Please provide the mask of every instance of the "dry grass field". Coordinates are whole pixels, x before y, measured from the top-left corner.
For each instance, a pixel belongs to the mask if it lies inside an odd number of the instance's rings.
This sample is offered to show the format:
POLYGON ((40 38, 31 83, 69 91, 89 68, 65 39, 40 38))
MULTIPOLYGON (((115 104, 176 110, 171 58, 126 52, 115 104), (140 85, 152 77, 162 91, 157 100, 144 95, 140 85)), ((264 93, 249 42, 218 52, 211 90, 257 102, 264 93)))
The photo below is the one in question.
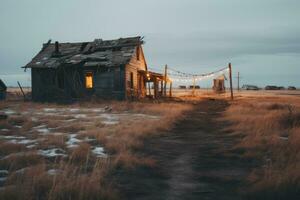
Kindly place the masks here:
POLYGON ((53 200, 60 199, 116 199, 117 195, 112 182, 108 177, 111 170, 119 167, 132 168, 138 165, 155 165, 155 161, 150 158, 142 157, 135 153, 134 150, 143 146, 143 139, 164 130, 168 130, 178 118, 182 116, 184 112, 190 110, 193 106, 179 103, 115 102, 81 103, 69 105, 43 104, 24 102, 6 101, 0 103, 0 110, 6 114, 9 118, 0 121, 0 199, 49 199, 53 200))
POLYGON ((223 120, 231 122, 231 126, 227 128, 232 134, 242 138, 241 142, 235 146, 235 149, 244 152, 245 157, 253 158, 261 162, 261 167, 254 170, 249 177, 249 181, 253 187, 248 191, 251 199, 297 199, 300 195, 300 104, 300 97, 288 95, 274 95, 270 94, 264 95, 260 93, 242 93, 230 106, 225 113, 223 120))
MULTIPOLYGON (((163 162, 171 171, 180 167, 184 169, 188 168, 200 167, 194 173, 201 172, 201 167, 204 163, 209 164, 209 169, 214 170, 224 167, 220 173, 225 170, 228 162, 233 162, 230 168, 234 168, 236 164, 240 165, 244 161, 226 159, 226 152, 220 152, 224 157, 222 164, 214 163, 214 150, 209 154, 201 154, 202 151, 209 151, 215 143, 216 152, 223 146, 230 146, 231 150, 242 156, 241 160, 253 160, 259 164, 246 176, 249 186, 246 191, 248 199, 294 199, 299 196, 300 186, 300 99, 297 92, 238 92, 234 101, 228 101, 228 94, 214 95, 204 90, 201 96, 192 97, 188 94, 181 98, 185 103, 181 101, 152 102, 131 102, 103 101, 81 102, 68 105, 26 102, 20 101, 20 95, 16 95, 8 101, 0 102, 0 112, 5 113, 9 118, 0 121, 0 199, 49 199, 53 200, 72 199, 120 199, 120 194, 115 182, 114 172, 121 168, 121 172, 134 171, 138 167, 152 168, 155 172, 163 162), (150 157, 141 152, 147 138, 151 138, 152 143, 159 147, 157 156, 163 160, 156 160, 150 155, 154 152, 147 146, 150 157), (184 160, 177 165, 168 166, 173 160, 172 153, 180 158, 180 153, 191 157, 191 161, 184 160), (168 146, 164 148, 167 138, 174 147, 170 150, 168 146), (160 134, 175 134, 166 138, 160 136, 160 134), (223 137, 232 139, 223 141, 223 137), (203 97, 207 99, 202 101, 203 97)), ((191 172, 189 179, 184 179, 189 187, 191 181, 195 185, 207 184, 202 176, 197 176, 191 172), (199 180, 193 182, 193 178, 199 178, 199 180)), ((220 185, 220 191, 216 191, 214 195, 220 195, 223 182, 210 182, 211 186, 220 185)), ((152 181, 165 180, 158 175, 152 181)), ((139 185, 138 176, 133 181, 128 175, 129 179, 139 185)), ((213 193, 207 193, 209 199, 214 199, 213 193)), ((236 189, 237 185, 227 186, 236 189)), ((183 185, 182 191, 186 188, 182 183, 177 183, 183 185)), ((224 191, 227 196, 232 193, 224 191)), ((223 174, 225 178, 231 175, 223 174)), ((174 173, 175 178, 180 174, 174 173)), ((145 178, 150 171, 146 171, 145 178)), ((216 176, 211 172, 212 177, 216 176)))

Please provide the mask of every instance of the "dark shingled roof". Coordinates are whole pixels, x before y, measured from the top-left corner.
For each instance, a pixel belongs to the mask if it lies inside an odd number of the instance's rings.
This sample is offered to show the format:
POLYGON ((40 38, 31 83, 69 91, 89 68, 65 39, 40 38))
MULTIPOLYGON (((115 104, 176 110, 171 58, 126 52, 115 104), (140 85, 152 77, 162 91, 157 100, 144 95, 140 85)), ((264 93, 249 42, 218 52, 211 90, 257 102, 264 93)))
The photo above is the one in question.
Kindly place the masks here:
POLYGON ((141 37, 132 37, 130 38, 122 38, 115 40, 108 40, 96 39, 92 42, 70 43, 59 43, 59 53, 55 53, 55 43, 50 43, 50 40, 48 43, 44 44, 42 49, 24 68, 56 68, 62 65, 66 66, 68 65, 81 64, 84 66, 101 66, 106 67, 117 66, 121 65, 128 64, 133 55, 135 51, 137 46, 143 44, 143 41, 141 37))

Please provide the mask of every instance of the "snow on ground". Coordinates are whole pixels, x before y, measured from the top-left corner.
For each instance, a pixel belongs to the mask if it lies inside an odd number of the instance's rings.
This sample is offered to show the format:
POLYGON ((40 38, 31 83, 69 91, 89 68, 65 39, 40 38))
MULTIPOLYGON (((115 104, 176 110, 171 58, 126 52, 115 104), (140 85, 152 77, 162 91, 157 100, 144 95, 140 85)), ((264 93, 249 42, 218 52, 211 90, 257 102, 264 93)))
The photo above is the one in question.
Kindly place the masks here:
POLYGON ((0 170, 0 188, 1 186, 5 181, 6 180, 9 173, 8 170, 0 170))
POLYGON ((106 152, 105 154, 104 152, 104 148, 99 146, 95 146, 97 147, 93 147, 92 151, 96 156, 97 157, 106 158, 107 156, 106 152))
POLYGON ((11 115, 16 114, 16 111, 15 111, 11 109, 6 109, 2 111, 7 115, 11 115))
POLYGON ((57 156, 67 157, 67 155, 65 151, 63 149, 59 148, 51 148, 53 149, 39 150, 38 149, 38 154, 43 156, 51 158, 52 157, 59 157, 57 156))
POLYGON ((70 134, 69 137, 68 142, 67 140, 66 144, 68 148, 72 148, 77 147, 80 142, 81 142, 83 141, 76 138, 77 134, 70 134))
POLYGON ((32 129, 37 131, 38 132, 43 135, 46 135, 50 133, 50 131, 46 124, 44 124, 37 126, 32 128, 32 129))
POLYGON ((36 143, 36 140, 26 139, 18 140, 15 139, 7 141, 10 143, 18 144, 22 144, 26 145, 27 144, 31 144, 36 143))
POLYGON ((15 140, 19 139, 22 140, 20 139, 24 139, 27 137, 21 136, 12 135, 6 136, 2 136, 1 134, 0 139, 5 139, 10 140, 17 139, 15 140))
POLYGON ((63 170, 55 169, 49 169, 47 172, 48 174, 54 176, 61 173, 62 171, 63 170))
MULTIPOLYGON (((27 111, 19 112, 13 109, 5 109, 3 112, 8 115, 13 115, 17 114, 21 116, 28 117, 31 121, 35 122, 43 121, 42 124, 32 127, 28 133, 32 134, 30 138, 24 136, 12 135, 0 135, 0 139, 4 140, 7 142, 18 144, 24 144, 27 149, 36 148, 42 139, 37 138, 44 135, 67 135, 68 138, 65 144, 67 148, 71 148, 78 147, 81 142, 93 143, 96 139, 87 137, 83 139, 78 139, 77 137, 82 134, 83 131, 73 133, 63 132, 56 132, 56 128, 49 128, 47 123, 42 120, 48 116, 54 116, 54 119, 60 123, 57 127, 61 127, 67 124, 72 126, 73 122, 75 123, 79 122, 86 126, 91 124, 100 122, 106 125, 112 126, 119 124, 121 120, 144 120, 142 119, 158 120, 162 117, 158 116, 140 113, 133 113, 128 111, 118 112, 112 112, 112 108, 108 106, 100 108, 80 108, 75 107, 65 108, 60 108, 48 107, 40 109, 31 108, 27 111), (57 115, 58 119, 55 119, 57 115), (39 134, 34 134, 36 132, 39 134)), ((37 149, 37 154, 50 158, 60 156, 64 157, 68 156, 66 151, 60 148, 51 148, 49 149, 37 149)), ((103 147, 98 145, 91 147, 91 152, 97 157, 104 158, 108 156, 103 147)), ((25 154, 24 152, 19 152, 8 155, 2 159, 11 156, 19 155, 21 156, 25 154)), ((53 175, 57 173, 54 168, 48 171, 48 173, 53 175)), ((4 128, 0 130, 0 131, 5 132, 12 131, 4 128)), ((21 130, 22 126, 16 125, 13 127, 21 130)))
POLYGON ((85 114, 77 114, 73 116, 75 117, 74 118, 78 119, 85 118, 88 116, 85 114))

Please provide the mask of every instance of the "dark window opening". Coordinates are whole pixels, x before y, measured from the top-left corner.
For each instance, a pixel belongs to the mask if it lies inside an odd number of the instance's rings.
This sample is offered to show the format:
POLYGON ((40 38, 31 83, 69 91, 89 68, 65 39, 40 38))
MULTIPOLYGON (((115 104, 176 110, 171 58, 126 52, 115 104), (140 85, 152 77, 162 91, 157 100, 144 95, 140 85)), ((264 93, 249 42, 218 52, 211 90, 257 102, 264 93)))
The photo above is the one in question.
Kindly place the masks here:
POLYGON ((130 75, 130 88, 133 89, 134 87, 134 81, 133 83, 134 79, 133 76, 133 72, 131 72, 130 75))

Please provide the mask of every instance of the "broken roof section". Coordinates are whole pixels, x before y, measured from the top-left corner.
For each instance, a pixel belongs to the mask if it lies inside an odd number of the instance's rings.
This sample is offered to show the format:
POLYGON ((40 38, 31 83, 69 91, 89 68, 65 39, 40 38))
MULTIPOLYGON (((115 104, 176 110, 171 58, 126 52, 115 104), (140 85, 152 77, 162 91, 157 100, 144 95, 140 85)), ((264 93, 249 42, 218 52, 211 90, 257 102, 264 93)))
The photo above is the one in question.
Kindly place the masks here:
POLYGON ((136 47, 144 43, 142 39, 139 35, 138 37, 122 38, 115 40, 108 40, 96 39, 92 42, 70 43, 51 43, 50 39, 49 42, 43 45, 42 50, 23 68, 56 68, 63 65, 65 66, 70 65, 82 64, 84 66, 98 66, 107 67, 123 65, 128 64, 136 50, 136 47))

